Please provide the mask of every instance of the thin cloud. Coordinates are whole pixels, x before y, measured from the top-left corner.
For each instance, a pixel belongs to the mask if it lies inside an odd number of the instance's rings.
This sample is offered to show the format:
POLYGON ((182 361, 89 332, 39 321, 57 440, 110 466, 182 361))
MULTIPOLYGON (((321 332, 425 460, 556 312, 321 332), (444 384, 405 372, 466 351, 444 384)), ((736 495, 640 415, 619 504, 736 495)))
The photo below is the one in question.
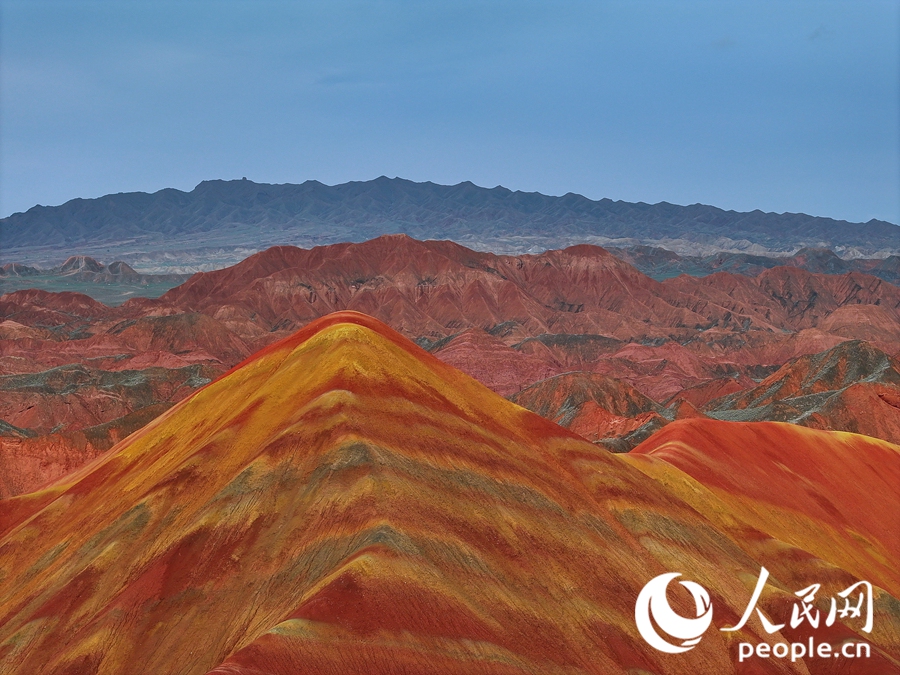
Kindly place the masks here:
POLYGON ((834 35, 833 31, 823 24, 821 24, 808 35, 808 39, 811 41, 826 40, 831 39, 834 35))
POLYGON ((712 43, 713 48, 720 51, 728 51, 736 46, 736 41, 730 37, 726 36, 712 43))

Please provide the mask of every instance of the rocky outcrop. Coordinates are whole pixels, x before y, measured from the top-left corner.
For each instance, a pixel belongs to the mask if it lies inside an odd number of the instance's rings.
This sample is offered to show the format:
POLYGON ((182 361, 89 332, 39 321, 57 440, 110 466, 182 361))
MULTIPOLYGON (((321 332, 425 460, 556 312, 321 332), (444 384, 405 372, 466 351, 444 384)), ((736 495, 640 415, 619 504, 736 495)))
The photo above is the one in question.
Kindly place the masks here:
POLYGON ((625 382, 594 373, 576 372, 563 374, 535 383, 509 399, 514 402, 578 434, 589 441, 596 442, 616 452, 628 451, 667 423, 664 409, 625 382))
POLYGON ((814 428, 850 431, 900 443, 900 364, 892 357, 864 342, 848 341, 820 354, 800 357, 791 361, 753 388, 710 401, 704 408, 707 413, 722 419, 752 421, 767 420, 786 421, 814 428))
POLYGON ((77 363, 38 373, 0 376, 0 418, 15 427, 26 429, 35 434, 46 434, 64 431, 75 431, 96 426, 163 402, 174 403, 211 381, 218 373, 211 368, 198 365, 175 369, 153 368, 138 370, 109 371, 89 369, 77 363))

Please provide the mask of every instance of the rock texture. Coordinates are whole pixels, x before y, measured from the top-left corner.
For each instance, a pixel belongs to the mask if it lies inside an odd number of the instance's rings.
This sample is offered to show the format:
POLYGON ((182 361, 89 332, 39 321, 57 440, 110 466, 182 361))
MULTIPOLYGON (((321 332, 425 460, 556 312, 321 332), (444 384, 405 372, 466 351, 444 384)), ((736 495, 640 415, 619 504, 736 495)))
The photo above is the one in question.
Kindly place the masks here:
MULTIPOLYGON (((623 392, 612 400, 593 397, 595 408, 591 405, 592 396, 586 393, 587 373, 572 373, 550 378, 532 385, 511 399, 529 409, 545 416, 595 442, 599 442, 616 451, 628 451, 673 418, 706 417, 735 421, 782 421, 817 429, 847 431, 900 443, 900 368, 896 359, 862 341, 847 341, 821 353, 795 358, 757 384, 748 378, 719 377, 684 389, 666 401, 666 409, 656 403, 625 414, 619 411, 623 402, 630 400, 630 395, 623 392), (637 421, 647 422, 647 426, 638 428, 637 421), (641 417, 652 410, 654 414, 649 418, 641 417)), ((604 386, 621 389, 626 380, 600 379, 604 386)), ((612 358, 600 362, 608 372, 622 363, 612 358)), ((647 369, 659 368, 658 362, 646 360, 647 369)), ((648 381, 644 379, 644 388, 649 390, 648 381)))
POLYGON ((525 353, 508 346, 500 339, 480 329, 471 328, 451 338, 434 342, 427 340, 421 340, 422 346, 430 347, 441 360, 455 367, 488 386, 501 395, 508 396, 520 391, 534 380, 553 376, 562 369, 561 365, 553 359, 546 359, 525 353))
POLYGON ((502 256, 472 251, 449 242, 418 242, 402 235, 382 237, 369 242, 306 250, 281 246, 256 255, 227 270, 199 274, 161 298, 175 306, 218 316, 246 338, 266 331, 285 329, 337 309, 368 311, 410 334, 444 336, 467 327, 493 328, 510 322, 525 338, 543 334, 593 334, 616 338, 663 337, 714 329, 730 331, 795 331, 813 327, 839 307, 876 305, 900 322, 900 288, 859 272, 836 276, 810 273, 797 268, 777 268, 752 277, 722 273, 699 279, 685 276, 659 284, 599 247, 583 245, 532 256, 502 256))
MULTIPOLYGON (((395 234, 370 241, 312 248, 278 247, 261 252, 230 268, 197 275, 158 299, 138 298, 112 308, 81 294, 23 290, 0 296, 0 382, 14 383, 0 409, 0 420, 35 433, 67 432, 103 424, 152 404, 179 400, 205 381, 218 376, 251 354, 330 312, 351 309, 369 313, 503 395, 513 395, 538 382, 568 372, 588 372, 618 381, 669 410, 664 416, 623 423, 618 413, 585 402, 585 436, 625 450, 674 415, 683 401, 712 416, 726 416, 730 409, 708 408, 711 400, 751 390, 793 359, 859 340, 885 353, 896 353, 900 344, 900 288, 859 271, 837 275, 813 273, 797 267, 770 268, 756 277, 721 272, 701 279, 683 276, 658 283, 600 247, 583 245, 536 255, 505 256, 478 252, 451 242, 419 241, 395 234), (204 373, 200 379, 178 375, 199 369, 204 373), (604 434, 618 428, 622 443, 604 434), (148 377, 160 385, 144 386, 148 377)), ((820 405, 777 402, 752 419, 800 420, 811 426, 859 431, 895 440, 891 392, 866 386, 844 392, 820 405)), ((78 257, 68 265, 73 270, 93 269, 97 262, 78 257)))
MULTIPOLYGON (((596 674, 739 672, 734 640, 804 640, 803 628, 768 636, 755 618, 735 635, 715 630, 733 623, 748 602, 762 563, 773 571, 760 603, 772 617, 782 617, 804 582, 814 578, 826 596, 862 577, 876 583, 875 633, 861 633, 859 620, 841 618, 816 638, 837 645, 849 637, 873 644, 867 672, 897 672, 900 577, 892 562, 900 553, 888 510, 858 508, 861 494, 879 489, 877 503, 898 501, 900 448, 880 441, 778 425, 718 425, 714 437, 739 440, 747 475, 764 476, 789 454, 823 460, 830 449, 829 477, 817 477, 815 463, 790 462, 793 474, 809 478, 805 495, 768 495, 763 482, 752 483, 726 501, 713 474, 708 486, 650 452, 632 462, 610 453, 500 397, 369 317, 346 313, 323 318, 261 352, 182 402, 87 466, 39 492, 3 501, 0 522, 0 670, 13 674, 172 672, 198 674, 411 672, 596 674), (715 605, 713 625, 694 649, 674 660, 648 646, 634 629, 634 599, 647 580, 675 567, 708 590, 715 605), (850 528, 870 545, 850 549, 839 547, 850 528), (825 493, 848 474, 855 482, 825 493)), ((758 660, 758 673, 834 673, 832 660, 758 660)), ((677 447, 697 445, 713 460, 729 467, 731 449, 708 447, 706 427, 672 423, 684 432, 677 447)), ((673 607, 685 616, 693 604, 678 595, 673 607)))
POLYGON ((559 375, 536 383, 511 397, 512 401, 571 430, 590 441, 597 442, 615 451, 628 451, 669 421, 663 416, 664 409, 623 381, 592 373, 576 372, 559 375))
POLYGON ((33 374, 0 376, 0 418, 13 425, 40 434, 62 431, 74 431, 101 424, 161 402, 175 403, 213 379, 216 374, 215 369, 198 365, 171 369, 157 367, 139 370, 106 371, 89 369, 76 363, 33 374))
POLYGON ((840 430, 864 434, 900 444, 900 362, 866 343, 850 340, 822 353, 793 360, 751 389, 731 394, 708 402, 704 409, 718 418, 749 421, 770 420, 786 421, 814 428, 840 430))
POLYGON ((108 422, 76 431, 60 432, 39 436, 32 432, 5 425, 0 434, 0 500, 34 491, 71 472, 110 449, 113 445, 147 424, 173 405, 167 402, 153 404, 108 422))

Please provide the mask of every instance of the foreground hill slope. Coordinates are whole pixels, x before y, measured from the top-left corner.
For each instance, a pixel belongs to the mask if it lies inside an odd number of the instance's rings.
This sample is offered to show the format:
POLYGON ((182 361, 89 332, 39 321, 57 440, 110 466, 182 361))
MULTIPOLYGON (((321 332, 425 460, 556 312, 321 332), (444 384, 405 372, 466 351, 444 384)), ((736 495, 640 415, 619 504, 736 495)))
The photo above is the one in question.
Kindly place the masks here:
POLYGON ((723 521, 738 518, 785 541, 890 588, 898 585, 900 574, 893 563, 900 553, 900 446, 860 435, 840 432, 822 432, 780 422, 737 423, 706 419, 686 419, 673 422, 634 449, 626 459, 654 476, 641 461, 647 458, 656 461, 657 476, 672 476, 669 466, 674 466, 716 497, 714 501, 679 489, 679 493, 706 515, 715 518, 713 504, 725 505, 723 521), (813 517, 801 527, 787 526, 793 513, 813 517), (873 565, 873 557, 881 562, 873 565))
MULTIPOLYGON (((743 612, 761 564, 746 549, 747 530, 733 524, 730 535, 676 496, 671 488, 537 415, 510 403, 367 316, 344 313, 327 317, 271 346, 177 405, 97 460, 41 491, 0 502, 0 669, 5 673, 231 673, 521 673, 736 673, 734 639, 771 640, 754 621, 735 635, 710 629, 696 649, 677 658, 656 652, 640 639, 633 624, 634 600, 647 579, 673 569, 684 570, 713 595, 715 627, 730 625, 743 612)), ((875 642, 870 665, 894 673, 900 649, 890 631, 900 625, 896 601, 879 589, 876 620, 882 631, 868 638, 851 622, 839 622, 824 636, 837 643, 851 635, 875 642)), ((795 574, 823 575, 822 561, 758 531, 752 545, 774 548, 795 574)), ((874 582, 900 593, 897 577, 878 555, 897 552, 889 538, 859 553, 874 582)), ((835 673, 827 664, 760 661, 756 673, 835 673)), ((763 600, 768 610, 781 607, 794 590, 773 576, 763 600)), ((820 514, 799 512, 773 521, 782 527, 815 528, 820 514)), ((827 588, 852 581, 853 575, 827 557, 827 588)), ((847 460, 868 462, 872 451, 862 439, 847 460)), ((674 608, 686 615, 694 602, 679 595, 674 608)))

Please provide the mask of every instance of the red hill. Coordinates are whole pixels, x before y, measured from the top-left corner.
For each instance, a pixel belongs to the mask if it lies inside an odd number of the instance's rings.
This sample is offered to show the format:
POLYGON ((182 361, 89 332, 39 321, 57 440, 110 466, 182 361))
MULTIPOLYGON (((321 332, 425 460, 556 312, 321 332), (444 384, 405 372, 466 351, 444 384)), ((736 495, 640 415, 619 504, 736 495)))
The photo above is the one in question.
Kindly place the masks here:
POLYGON ((624 382, 592 373, 576 372, 562 374, 533 384, 512 397, 512 401, 551 420, 593 442, 598 442, 617 451, 625 451, 636 445, 667 422, 661 415, 663 408, 624 382))
POLYGON ((340 244, 307 250, 283 246, 265 250, 228 269, 198 274, 157 300, 140 299, 112 309, 79 294, 21 291, 0 297, 0 316, 25 325, 63 325, 74 320, 129 319, 182 312, 200 312, 215 319, 245 339, 258 340, 274 332, 288 331, 335 310, 356 309, 371 312, 410 337, 447 337, 468 328, 507 326, 504 336, 523 338, 545 335, 596 335, 632 341, 645 338, 670 339, 704 330, 706 338, 728 352, 727 336, 743 336, 738 346, 747 347, 759 340, 781 342, 781 334, 820 326, 844 336, 879 342, 900 338, 900 288, 856 271, 841 275, 815 274, 793 267, 770 268, 757 277, 718 273, 701 279, 684 276, 658 283, 599 247, 583 245, 536 255, 505 256, 473 251, 449 241, 417 241, 404 235, 390 235, 359 244, 340 244), (865 315, 872 330, 852 325, 852 317, 865 315))
POLYGON ((724 512, 758 530, 774 534, 781 540, 870 579, 885 588, 898 588, 900 572, 892 562, 900 557, 900 446, 855 434, 811 430, 794 425, 774 422, 740 423, 703 419, 685 419, 670 424, 635 449, 628 457, 641 469, 654 476, 669 475, 664 464, 678 469, 708 490, 715 499, 699 494, 692 496, 684 484, 678 491, 705 515, 712 516, 717 502, 724 512), (814 521, 816 526, 799 528, 790 523, 791 514, 803 514, 814 521), (650 467, 642 462, 642 456, 656 460, 650 467))
POLYGON ((848 341, 819 354, 801 357, 791 361, 753 388, 711 401, 706 406, 707 411, 750 421, 765 420, 788 421, 815 428, 847 431, 864 434, 900 443, 900 364, 885 353, 864 342, 848 341))

